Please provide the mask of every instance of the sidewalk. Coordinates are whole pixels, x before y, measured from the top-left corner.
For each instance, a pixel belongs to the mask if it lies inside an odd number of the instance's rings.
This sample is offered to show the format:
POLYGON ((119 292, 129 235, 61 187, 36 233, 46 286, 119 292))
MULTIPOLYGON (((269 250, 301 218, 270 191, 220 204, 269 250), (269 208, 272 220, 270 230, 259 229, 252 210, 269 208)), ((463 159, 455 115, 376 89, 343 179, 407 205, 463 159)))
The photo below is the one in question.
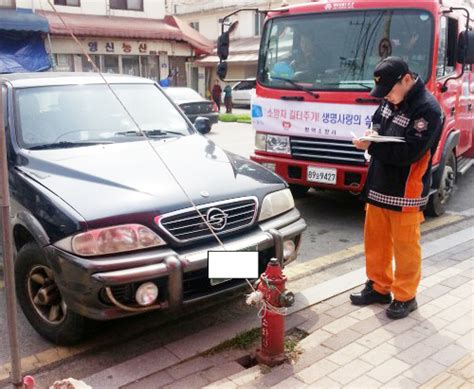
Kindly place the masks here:
POLYGON ((356 307, 348 302, 348 289, 359 290, 364 278, 363 269, 315 287, 307 293, 298 294, 300 305, 286 319, 287 329, 306 335, 299 343, 296 349, 300 354, 294 363, 288 363, 271 369, 257 365, 249 368, 244 367, 252 350, 229 349, 212 355, 205 352, 238 333, 255 327, 255 318, 239 318, 234 325, 223 328, 209 328, 203 332, 170 344, 83 379, 94 388, 186 388, 262 388, 267 387, 296 389, 301 387, 318 388, 422 388, 474 387, 474 318, 473 313, 474 299, 473 238, 471 229, 464 231, 464 238, 458 244, 454 235, 424 245, 423 276, 417 297, 419 308, 407 318, 395 321, 386 318, 383 306, 356 307), (333 297, 325 298, 327 285, 333 285, 333 297), (316 295, 325 300, 316 304, 312 302, 316 295), (344 294, 336 290, 345 283, 344 294), (303 308, 302 297, 307 307, 303 308))

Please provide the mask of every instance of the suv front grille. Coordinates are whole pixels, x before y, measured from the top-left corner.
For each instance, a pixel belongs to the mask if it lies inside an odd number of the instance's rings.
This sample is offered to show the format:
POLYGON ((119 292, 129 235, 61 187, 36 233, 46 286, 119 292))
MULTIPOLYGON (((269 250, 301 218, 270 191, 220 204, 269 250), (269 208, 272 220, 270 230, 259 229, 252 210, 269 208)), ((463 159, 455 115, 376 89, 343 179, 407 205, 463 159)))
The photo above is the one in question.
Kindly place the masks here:
POLYGON ((324 162, 333 163, 340 163, 358 165, 364 165, 366 162, 363 151, 357 150, 353 144, 349 141, 343 141, 312 138, 300 138, 292 137, 290 141, 291 143, 291 155, 299 159, 324 162))
MULTIPOLYGON (((199 210, 213 228, 214 232, 217 234, 227 233, 245 228, 250 226, 254 223, 258 209, 257 204, 257 199, 254 197, 250 197, 198 206, 199 210)), ((213 236, 207 225, 195 209, 191 208, 182 210, 163 215, 159 220, 159 224, 162 229, 177 242, 183 243, 206 238, 213 236)))

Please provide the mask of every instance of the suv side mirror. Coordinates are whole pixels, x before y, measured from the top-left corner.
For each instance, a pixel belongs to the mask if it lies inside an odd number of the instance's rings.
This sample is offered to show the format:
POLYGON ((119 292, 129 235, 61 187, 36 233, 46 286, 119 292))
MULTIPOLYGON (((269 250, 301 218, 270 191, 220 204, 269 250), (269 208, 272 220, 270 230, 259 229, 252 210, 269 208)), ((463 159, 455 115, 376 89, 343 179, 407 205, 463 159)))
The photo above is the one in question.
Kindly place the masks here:
POLYGON ((458 63, 465 64, 474 64, 474 31, 462 31, 459 35, 458 39, 456 59, 458 63))
POLYGON ((206 134, 210 132, 211 128, 211 123, 209 119, 205 117, 197 117, 195 120, 194 125, 195 129, 200 133, 202 134, 206 134))

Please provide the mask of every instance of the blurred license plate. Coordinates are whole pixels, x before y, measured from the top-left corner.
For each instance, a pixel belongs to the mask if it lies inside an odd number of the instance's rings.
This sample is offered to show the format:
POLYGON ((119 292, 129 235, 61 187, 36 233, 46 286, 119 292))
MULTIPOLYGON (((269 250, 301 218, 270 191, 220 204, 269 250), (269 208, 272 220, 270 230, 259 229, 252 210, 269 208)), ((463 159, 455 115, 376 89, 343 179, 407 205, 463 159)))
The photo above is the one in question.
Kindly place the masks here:
POLYGON ((217 271, 218 274, 224 276, 221 278, 209 277, 209 283, 213 286, 218 285, 236 278, 251 278, 258 277, 258 253, 255 246, 251 247, 247 247, 237 251, 232 251, 208 252, 208 263, 209 273, 217 274, 214 268, 220 261, 220 266, 224 266, 227 270, 223 272, 222 271, 217 271), (243 270, 242 267, 245 263, 251 267, 245 272, 246 276, 241 275, 235 273, 239 273, 243 270), (242 258, 243 262, 239 259, 239 252, 243 254, 243 252, 248 252, 246 256, 247 259, 242 258), (211 264, 210 257, 211 253, 214 256, 211 264), (254 272, 257 274, 248 274, 254 272))
POLYGON ((333 168, 329 168, 313 167, 309 166, 307 172, 307 181, 335 185, 337 181, 337 169, 333 168))

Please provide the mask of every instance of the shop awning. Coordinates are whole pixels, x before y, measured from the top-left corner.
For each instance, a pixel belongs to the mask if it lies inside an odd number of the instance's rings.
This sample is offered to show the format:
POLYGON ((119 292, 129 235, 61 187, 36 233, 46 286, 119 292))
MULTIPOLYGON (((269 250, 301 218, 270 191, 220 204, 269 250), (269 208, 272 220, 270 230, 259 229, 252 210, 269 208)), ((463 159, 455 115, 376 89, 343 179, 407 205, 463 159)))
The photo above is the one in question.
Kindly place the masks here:
POLYGON ((0 73, 29 72, 44 71, 50 68, 50 61, 44 46, 44 41, 41 33, 49 33, 48 21, 44 17, 34 14, 30 9, 0 9, 0 73))
POLYGON ((153 19, 109 16, 62 13, 56 14, 52 12, 42 11, 36 11, 48 20, 51 34, 69 36, 71 32, 78 36, 132 39, 171 40, 185 42, 202 52, 208 53, 212 51, 212 42, 205 42, 206 38, 202 37, 202 35, 195 31, 198 35, 183 31, 176 22, 170 23, 171 19, 153 19), (60 16, 66 24, 61 21, 60 16))
POLYGON ((0 9, 0 30, 13 31, 38 32, 42 32, 46 33, 49 32, 48 21, 43 17, 34 13, 29 9, 17 8, 19 9, 0 9))
MULTIPOLYGON (((260 37, 254 37, 250 38, 243 38, 231 40, 230 45, 230 50, 229 55, 226 61, 229 63, 252 64, 256 64, 258 61, 258 56, 260 41, 260 37)), ((218 63, 219 59, 217 55, 216 49, 214 49, 212 54, 198 59, 195 63, 202 66, 212 66, 218 63)))
POLYGON ((183 39, 197 49, 197 54, 211 54, 215 46, 214 42, 208 39, 193 28, 186 22, 182 20, 175 16, 169 15, 165 17, 165 22, 170 25, 175 26, 180 30, 183 35, 183 39))
MULTIPOLYGON (((258 53, 248 53, 246 54, 229 54, 228 58, 227 58, 226 62, 231 63, 254 64, 258 62, 258 53)), ((219 63, 219 59, 217 55, 210 55, 195 61, 196 64, 204 66, 209 65, 214 65, 219 63)))

